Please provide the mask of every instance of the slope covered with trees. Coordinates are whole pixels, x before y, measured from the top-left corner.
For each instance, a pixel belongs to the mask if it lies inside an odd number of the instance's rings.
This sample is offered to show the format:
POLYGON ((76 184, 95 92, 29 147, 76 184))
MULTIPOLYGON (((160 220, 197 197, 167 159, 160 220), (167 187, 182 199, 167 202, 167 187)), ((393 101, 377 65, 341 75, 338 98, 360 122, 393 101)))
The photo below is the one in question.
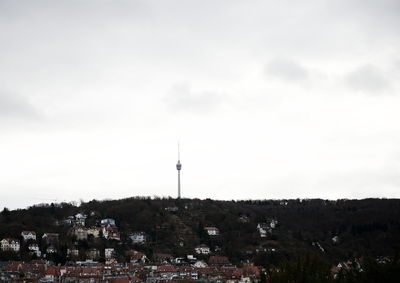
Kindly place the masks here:
MULTIPOLYGON (((375 258, 395 255, 400 246, 400 200, 392 199, 339 200, 331 201, 318 199, 300 200, 217 201, 213 200, 158 198, 153 199, 136 197, 128 199, 84 202, 79 205, 68 203, 38 205, 23 209, 11 211, 5 208, 0 214, 0 239, 7 238, 20 239, 21 231, 29 230, 35 231, 39 239, 44 232, 60 233, 60 248, 53 260, 63 263, 67 261, 66 250, 74 246, 83 249, 98 248, 101 252, 106 247, 114 247, 121 261, 128 260, 125 251, 134 249, 144 252, 150 259, 156 254, 169 254, 176 257, 194 253, 194 248, 200 244, 204 244, 211 248, 212 255, 226 255, 232 263, 239 264, 245 261, 250 261, 267 268, 275 267, 304 255, 316 256, 329 266, 342 261, 369 256, 375 258), (67 217, 79 213, 88 214, 87 225, 97 227, 102 218, 114 218, 121 234, 121 241, 90 237, 86 240, 78 240, 69 233, 70 228, 62 223, 67 217), (132 243, 127 236, 134 231, 141 231, 148 235, 148 241, 141 245, 132 243), (261 223, 269 224, 272 218, 278 223, 262 238, 256 226, 261 223), (209 236, 203 227, 218 227, 220 234, 216 236, 209 236)), ((29 260, 31 256, 22 249, 20 254, 4 252, 0 254, 0 260, 15 259, 29 260)), ((208 255, 198 255, 199 258, 207 259, 208 255)))

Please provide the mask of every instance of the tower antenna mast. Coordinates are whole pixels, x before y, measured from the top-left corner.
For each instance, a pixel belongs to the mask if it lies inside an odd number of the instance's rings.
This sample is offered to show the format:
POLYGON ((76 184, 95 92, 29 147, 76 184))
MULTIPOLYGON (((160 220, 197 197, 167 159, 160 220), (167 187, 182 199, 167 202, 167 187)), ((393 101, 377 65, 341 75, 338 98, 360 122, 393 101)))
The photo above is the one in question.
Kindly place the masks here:
POLYGON ((182 198, 181 197, 181 188, 180 175, 180 171, 182 167, 182 164, 180 162, 180 144, 178 140, 178 161, 176 165, 176 169, 178 170, 178 199, 182 198))

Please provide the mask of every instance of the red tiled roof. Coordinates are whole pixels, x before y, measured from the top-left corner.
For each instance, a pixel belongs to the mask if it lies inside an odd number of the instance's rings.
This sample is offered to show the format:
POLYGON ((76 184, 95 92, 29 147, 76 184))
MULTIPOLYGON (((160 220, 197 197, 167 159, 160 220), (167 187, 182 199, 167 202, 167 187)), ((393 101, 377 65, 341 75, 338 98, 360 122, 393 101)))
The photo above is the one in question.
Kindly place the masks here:
POLYGON ((246 275, 254 275, 258 276, 260 273, 260 268, 251 264, 244 264, 242 270, 243 268, 243 273, 246 275))
POLYGON ((170 265, 161 265, 163 266, 159 266, 157 270, 159 272, 177 272, 177 270, 174 266, 170 265))
POLYGON ((182 266, 178 267, 179 271, 192 271, 194 268, 190 266, 182 266))
POLYGON ((11 264, 3 268, 3 270, 8 271, 19 271, 23 269, 23 262, 19 261, 15 261, 11 262, 11 264))
POLYGON ((131 259, 137 260, 141 260, 144 255, 144 254, 140 252, 136 252, 131 255, 131 259))
POLYGON ((45 270, 45 274, 47 275, 60 276, 60 267, 56 266, 48 266, 47 270, 45 270))
POLYGON ((129 283, 130 281, 131 280, 127 277, 123 278, 108 278, 107 281, 109 283, 129 283))

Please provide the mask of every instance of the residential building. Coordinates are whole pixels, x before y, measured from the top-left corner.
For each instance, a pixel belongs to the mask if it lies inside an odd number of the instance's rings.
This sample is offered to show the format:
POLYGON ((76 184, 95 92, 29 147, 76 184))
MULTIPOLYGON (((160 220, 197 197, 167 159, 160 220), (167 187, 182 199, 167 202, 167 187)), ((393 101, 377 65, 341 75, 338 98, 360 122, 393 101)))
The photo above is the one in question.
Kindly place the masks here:
POLYGON ((105 251, 105 259, 109 259, 114 257, 115 256, 115 252, 114 248, 106 248, 105 251))
POLYGON ((110 218, 104 218, 106 219, 102 219, 101 222, 101 226, 116 226, 116 223, 114 219, 110 218))
POLYGON ((36 240, 36 233, 33 231, 23 231, 22 230, 21 235, 24 241, 32 240, 36 240))
POLYGON ((57 248, 55 246, 51 245, 46 248, 46 253, 51 254, 55 253, 57 252, 57 248))
POLYGON ((87 230, 86 231, 88 236, 92 235, 95 239, 96 238, 100 237, 100 231, 103 230, 99 227, 90 227, 92 228, 87 228, 87 230))
POLYGON ((103 237, 110 240, 115 240, 119 241, 120 239, 120 234, 117 227, 107 226, 108 227, 103 227, 102 234, 103 232, 103 237))
POLYGON ((72 257, 78 257, 79 255, 79 250, 75 248, 71 249, 67 249, 67 256, 72 257))
POLYGON ((20 242, 16 239, 10 238, 6 238, 2 240, 1 239, 0 245, 1 243, 1 250, 4 251, 8 251, 19 252, 20 250, 20 242))
POLYGON ((29 243, 28 249, 30 253, 36 255, 38 257, 42 256, 41 255, 41 252, 39 248, 39 245, 35 243, 31 243, 30 245, 29 243))
POLYGON ((272 232, 272 228, 266 223, 258 223, 257 228, 258 232, 259 230, 260 237, 265 238, 263 237, 267 237, 267 234, 272 232))
POLYGON ((142 232, 134 232, 128 235, 130 236, 128 236, 132 241, 133 243, 138 244, 142 244, 146 242, 147 241, 147 237, 146 233, 142 232))
POLYGON ((219 229, 216 227, 204 227, 204 230, 209 234, 207 235, 214 236, 219 235, 219 229))
POLYGON ((70 232, 74 235, 75 235, 77 240, 86 240, 88 236, 87 229, 85 227, 81 226, 76 226, 72 228, 70 232))
POLYGON ((198 254, 203 254, 207 255, 211 253, 210 248, 206 245, 202 244, 196 247, 195 248, 195 252, 198 254))
POLYGON ((100 253, 98 249, 93 248, 89 250, 86 253, 86 257, 89 259, 94 260, 99 258, 100 257, 100 253))
POLYGON ((145 254, 141 252, 137 251, 131 251, 131 255, 130 262, 133 263, 144 263, 149 261, 145 254))

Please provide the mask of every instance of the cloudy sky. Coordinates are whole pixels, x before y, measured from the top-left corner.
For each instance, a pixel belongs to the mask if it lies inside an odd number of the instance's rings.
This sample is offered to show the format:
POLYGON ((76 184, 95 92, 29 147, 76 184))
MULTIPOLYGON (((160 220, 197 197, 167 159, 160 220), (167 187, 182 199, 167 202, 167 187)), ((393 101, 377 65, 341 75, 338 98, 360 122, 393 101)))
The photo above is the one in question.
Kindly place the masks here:
POLYGON ((181 141, 182 189, 184 197, 227 199, 292 198, 330 198, 400 197, 400 11, 400 0, 312 0, 308 1, 168 0, 58 0, 0 0, 0 207, 17 208, 44 202, 118 198, 142 195, 176 196, 177 190, 177 140, 181 141))

